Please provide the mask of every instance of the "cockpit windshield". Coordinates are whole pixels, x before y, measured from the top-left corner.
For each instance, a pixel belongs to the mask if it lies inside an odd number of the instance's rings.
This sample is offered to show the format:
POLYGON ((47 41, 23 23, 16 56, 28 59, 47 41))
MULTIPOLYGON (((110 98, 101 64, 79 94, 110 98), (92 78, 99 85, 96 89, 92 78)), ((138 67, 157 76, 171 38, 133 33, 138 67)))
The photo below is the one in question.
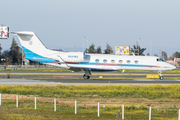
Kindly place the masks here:
POLYGON ((166 61, 161 58, 157 58, 157 61, 161 62, 165 62, 166 61))

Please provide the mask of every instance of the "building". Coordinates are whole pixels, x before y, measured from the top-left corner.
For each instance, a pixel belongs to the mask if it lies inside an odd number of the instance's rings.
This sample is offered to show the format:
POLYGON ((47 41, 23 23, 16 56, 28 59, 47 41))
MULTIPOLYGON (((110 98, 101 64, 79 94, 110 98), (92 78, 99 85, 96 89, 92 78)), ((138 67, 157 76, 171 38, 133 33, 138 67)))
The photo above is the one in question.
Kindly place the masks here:
POLYGON ((165 60, 167 59, 167 53, 165 51, 161 51, 161 58, 165 60))
POLYGON ((165 61, 171 64, 176 65, 179 63, 180 63, 180 58, 174 58, 174 62, 173 60, 165 61))

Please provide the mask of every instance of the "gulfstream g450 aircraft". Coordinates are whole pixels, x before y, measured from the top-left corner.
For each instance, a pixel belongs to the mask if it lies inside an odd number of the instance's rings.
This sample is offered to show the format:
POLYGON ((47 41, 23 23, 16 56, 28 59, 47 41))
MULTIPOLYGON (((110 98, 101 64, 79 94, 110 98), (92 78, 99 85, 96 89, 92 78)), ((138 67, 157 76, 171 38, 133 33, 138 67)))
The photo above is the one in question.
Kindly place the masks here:
POLYGON ((158 71, 159 76, 160 74, 160 79, 163 79, 161 72, 162 71, 175 69, 176 67, 166 62, 162 59, 158 57, 152 56, 122 56, 118 55, 98 54, 86 54, 82 52, 63 52, 55 51, 47 49, 39 39, 34 33, 35 32, 29 32, 23 31, 21 32, 11 32, 11 34, 13 34, 17 35, 19 39, 25 54, 25 58, 35 62, 40 62, 40 63, 52 65, 68 69, 75 71, 81 71, 81 70, 85 71, 85 74, 83 75, 84 79, 89 79, 91 75, 91 71, 102 71, 131 70, 147 70, 158 71))

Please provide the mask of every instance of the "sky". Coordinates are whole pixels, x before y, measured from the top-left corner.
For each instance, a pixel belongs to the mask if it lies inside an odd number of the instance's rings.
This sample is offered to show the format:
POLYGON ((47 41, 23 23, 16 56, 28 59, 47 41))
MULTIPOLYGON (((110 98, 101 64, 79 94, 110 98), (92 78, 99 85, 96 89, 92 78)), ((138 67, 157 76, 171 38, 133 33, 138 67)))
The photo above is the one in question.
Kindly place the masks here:
MULTIPOLYGON (((161 50, 166 51, 169 57, 176 51, 180 52, 179 46, 180 42, 180 14, 179 16, 180 8, 180 0, 108 0, 31 0, 27 1, 21 0, 6 0, 1 2, 0 26, 2 24, 9 26, 10 32, 25 31, 34 31, 48 49, 62 49, 66 51, 83 51, 83 40, 85 48, 93 43, 95 44, 95 47, 101 46, 105 50, 107 42, 113 49, 117 46, 125 46, 127 45, 131 47, 139 41, 140 46, 146 49, 145 54, 149 53, 152 55, 157 54, 159 55, 161 50)), ((9 39, 0 39, 1 47, 5 50, 9 49, 12 41, 12 37, 14 37, 20 46, 17 36, 10 35, 9 39)))

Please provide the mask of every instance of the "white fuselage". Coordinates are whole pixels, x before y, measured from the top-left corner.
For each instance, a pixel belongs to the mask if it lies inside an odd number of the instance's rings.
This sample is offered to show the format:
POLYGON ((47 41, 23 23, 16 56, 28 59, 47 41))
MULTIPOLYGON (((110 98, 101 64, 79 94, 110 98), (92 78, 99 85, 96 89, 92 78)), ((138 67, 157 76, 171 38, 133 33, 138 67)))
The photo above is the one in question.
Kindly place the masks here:
POLYGON ((79 53, 75 54, 75 52, 68 52, 70 53, 61 54, 61 57, 64 61, 68 67, 73 68, 77 68, 95 70, 151 70, 158 71, 171 70, 175 68, 176 67, 164 61, 161 61, 160 58, 153 56, 124 56, 118 55, 100 54, 85 54, 83 57, 83 53, 79 53))

